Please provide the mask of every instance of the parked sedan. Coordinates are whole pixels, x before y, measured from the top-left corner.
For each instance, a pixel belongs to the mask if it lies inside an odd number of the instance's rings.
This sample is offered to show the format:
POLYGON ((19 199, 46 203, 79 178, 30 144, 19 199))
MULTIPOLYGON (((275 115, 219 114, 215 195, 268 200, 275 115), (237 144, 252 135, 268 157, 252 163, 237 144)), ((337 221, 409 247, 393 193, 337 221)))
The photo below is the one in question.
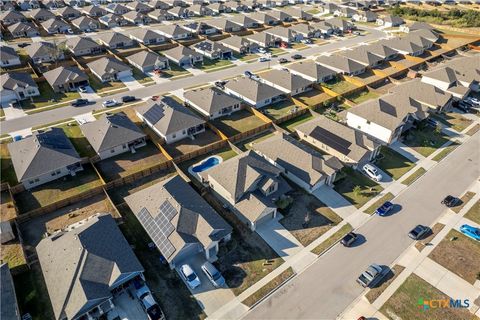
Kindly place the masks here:
POLYGON ((347 234, 347 235, 342 238, 341 242, 345 247, 349 247, 357 240, 358 236, 356 233, 352 232, 351 232, 347 234))
POLYGON ((131 102, 136 100, 136 97, 134 96, 123 96, 122 98, 122 102, 126 103, 127 102, 131 102))
POLYGON ((76 99, 75 101, 70 104, 75 107, 87 105, 90 103, 88 99, 76 99))
POLYGON ((460 231, 467 236, 470 237, 475 240, 480 241, 480 228, 478 228, 465 224, 460 227, 460 231))
POLYGON ((291 56, 292 59, 297 60, 301 59, 304 57, 302 55, 298 54, 293 54, 295 55, 291 56))
POLYGON ((187 264, 183 265, 182 265, 180 269, 180 273, 183 279, 187 282, 188 286, 192 289, 194 289, 201 285, 200 279, 198 277, 191 267, 187 264))
POLYGON ((375 214, 377 214, 380 216, 386 216, 391 209, 393 208, 393 204, 391 202, 387 201, 378 208, 376 209, 375 214))
POLYGON ((467 101, 474 105, 480 106, 480 99, 473 97, 467 97, 466 100, 467 101))
POLYGON ((284 58, 281 58, 278 60, 280 64, 286 63, 289 62, 288 59, 284 58))
POLYGON ((430 229, 431 228, 422 225, 418 225, 408 233, 408 236, 414 240, 418 240, 422 238, 430 229))
POLYGON ((448 195, 443 199, 441 203, 447 206, 448 207, 454 207, 458 204, 460 200, 458 198, 451 195, 448 195))
POLYGON ((261 62, 266 62, 272 60, 270 58, 266 57, 260 57, 258 61, 261 62))
POLYGON ((102 103, 103 107, 113 107, 119 104, 118 103, 116 100, 112 99, 111 100, 107 100, 102 103))

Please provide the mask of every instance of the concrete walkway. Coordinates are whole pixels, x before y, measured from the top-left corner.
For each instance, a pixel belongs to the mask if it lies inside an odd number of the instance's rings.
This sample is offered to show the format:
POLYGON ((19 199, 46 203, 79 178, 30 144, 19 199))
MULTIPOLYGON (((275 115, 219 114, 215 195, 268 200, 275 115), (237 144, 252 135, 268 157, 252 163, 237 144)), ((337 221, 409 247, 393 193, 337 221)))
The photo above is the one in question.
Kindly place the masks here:
POLYGON ((2 106, 5 116, 5 119, 8 120, 25 116, 26 114, 22 108, 20 107, 13 107, 9 104, 2 106))
POLYGON ((92 112, 90 112, 74 117, 74 118, 78 124, 82 124, 84 123, 96 121, 96 118, 94 117, 92 112))
POLYGON ((356 209, 354 206, 341 195, 335 191, 331 186, 323 185, 315 191, 312 194, 329 207, 337 214, 343 219, 345 219, 351 215, 355 213, 356 209))
POLYGON ((279 221, 284 217, 281 214, 277 213, 277 217, 267 222, 263 223, 258 227, 257 227, 256 231, 267 243, 281 258, 287 261, 295 255, 299 253, 304 247, 279 221))
POLYGON ((92 100, 92 101, 100 98, 100 96, 95 92, 91 86, 86 86, 86 92, 82 93, 83 92, 79 92, 80 96, 85 99, 92 100))
POLYGON ((420 160, 425 158, 425 157, 411 148, 404 144, 398 141, 393 142, 389 147, 394 150, 408 159, 412 162, 416 162, 420 160))
POLYGON ((141 88, 143 88, 143 84, 142 86, 133 76, 129 76, 127 77, 123 77, 120 79, 119 80, 130 90, 135 90, 141 88))

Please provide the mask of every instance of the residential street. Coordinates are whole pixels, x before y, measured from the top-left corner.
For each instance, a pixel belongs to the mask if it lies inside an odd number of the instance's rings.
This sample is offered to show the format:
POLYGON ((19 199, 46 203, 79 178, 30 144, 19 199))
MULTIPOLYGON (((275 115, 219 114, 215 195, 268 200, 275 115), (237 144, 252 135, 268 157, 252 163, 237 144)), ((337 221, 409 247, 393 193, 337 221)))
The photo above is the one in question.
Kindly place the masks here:
MULTIPOLYGON (((187 88, 243 74, 246 70, 253 71, 278 65, 278 58, 273 58, 271 62, 257 62, 240 65, 230 68, 213 72, 165 82, 112 95, 98 99, 95 104, 81 107, 76 107, 68 106, 45 111, 22 117, 9 120, 1 121, 0 134, 6 134, 24 129, 59 121, 93 111, 103 109, 101 105, 104 100, 115 99, 120 102, 123 95, 133 95, 140 99, 155 95, 159 95, 182 88, 187 88)), ((358 36, 351 38, 339 40, 319 46, 314 46, 298 52, 306 57, 353 46, 376 40, 386 36, 385 32, 370 28, 366 28, 369 33, 363 36, 358 36)), ((282 56, 290 59, 290 56, 298 51, 290 49, 289 53, 282 56)))
POLYGON ((247 319, 334 319, 362 293, 363 288, 356 283, 356 279, 372 262, 389 266, 414 242, 406 235, 416 224, 431 225, 447 210, 440 202, 448 193, 459 197, 478 179, 480 172, 480 156, 479 152, 480 134, 477 133, 436 166, 430 169, 426 174, 392 201, 399 207, 391 216, 385 217, 375 216, 355 231, 366 238, 366 242, 356 247, 348 248, 338 245, 328 252, 306 270, 246 315, 247 319))

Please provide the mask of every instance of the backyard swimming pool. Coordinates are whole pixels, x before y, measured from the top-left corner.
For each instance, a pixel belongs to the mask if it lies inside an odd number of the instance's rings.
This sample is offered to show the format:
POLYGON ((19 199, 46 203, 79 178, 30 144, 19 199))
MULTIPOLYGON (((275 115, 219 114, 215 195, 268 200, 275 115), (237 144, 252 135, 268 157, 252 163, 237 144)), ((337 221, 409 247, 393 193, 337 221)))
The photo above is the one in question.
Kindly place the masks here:
POLYGON ((223 160, 221 157, 217 156, 211 156, 197 163, 190 166, 189 171, 190 173, 198 178, 198 174, 215 166, 221 163, 223 160))

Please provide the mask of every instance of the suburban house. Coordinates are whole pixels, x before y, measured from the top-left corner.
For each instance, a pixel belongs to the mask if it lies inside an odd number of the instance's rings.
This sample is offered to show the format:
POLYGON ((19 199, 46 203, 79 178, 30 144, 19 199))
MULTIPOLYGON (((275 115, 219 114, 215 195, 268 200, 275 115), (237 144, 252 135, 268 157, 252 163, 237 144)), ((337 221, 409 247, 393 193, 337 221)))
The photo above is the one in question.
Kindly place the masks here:
POLYGON ((5 26, 7 26, 20 22, 26 22, 27 18, 20 12, 16 11, 4 11, 0 13, 0 19, 5 26))
POLYGON ((67 33, 67 32, 71 27, 70 25, 63 20, 59 18, 53 18, 42 22, 41 25, 49 34, 60 34, 67 33))
POLYGON ((377 55, 373 53, 369 50, 369 46, 360 46, 351 50, 343 52, 343 55, 348 58, 369 67, 375 67, 383 63, 384 59, 380 56, 377 55))
POLYGON ((108 27, 109 28, 119 27, 123 26, 128 25, 128 21, 124 19, 123 15, 118 15, 110 13, 103 16, 99 18, 99 22, 108 27))
POLYGON ((46 80, 53 89, 54 92, 62 92, 77 91, 80 86, 89 86, 89 79, 87 74, 86 74, 76 66, 61 66, 54 69, 48 71, 43 74, 46 80))
POLYGON ((108 12, 104 7, 96 5, 89 5, 91 6, 86 6, 81 8, 81 11, 87 15, 91 17, 96 17, 98 18, 108 13, 108 12))
POLYGON ((282 170, 283 174, 296 184, 309 193, 313 192, 323 185, 327 185, 331 186, 335 180, 336 174, 343 166, 341 162, 336 157, 328 155, 323 156, 321 153, 307 146, 288 135, 284 133, 276 133, 271 137, 257 143, 252 143, 252 149, 271 163, 282 170))
POLYGON ((152 19, 159 22, 166 21, 175 20, 176 17, 166 11, 167 10, 156 9, 156 10, 149 12, 147 15, 152 19))
POLYGON ((132 68, 123 62, 113 57, 107 56, 109 57, 103 57, 97 60, 91 62, 87 64, 88 67, 93 74, 99 79, 103 82, 113 81, 117 81, 129 76, 133 76, 132 68))
POLYGON ((113 14, 120 15, 122 15, 130 11, 131 10, 122 4, 118 3, 109 3, 105 8, 107 11, 113 14))
POLYGON ((151 23, 152 19, 145 13, 134 11, 130 11, 123 15, 122 15, 125 20, 132 24, 139 25, 147 25, 147 24, 151 23))
POLYGON ((129 35, 132 39, 137 41, 145 45, 151 45, 160 44, 165 42, 165 37, 158 33, 153 30, 142 28, 138 28, 130 31, 129 30, 129 35))
POLYGON ((169 144, 173 143, 188 137, 192 139, 198 134, 205 132, 205 121, 188 109, 180 104, 175 100, 169 97, 164 97, 159 101, 148 100, 145 105, 140 106, 136 108, 136 115, 149 127, 169 144))
POLYGON ((127 36, 121 33, 115 32, 106 32, 104 33, 98 33, 97 38, 98 42, 112 49, 131 47, 135 45, 136 44, 134 40, 133 40, 127 36))
POLYGON ((340 18, 332 18, 324 21, 326 24, 331 26, 334 31, 335 32, 340 33, 338 32, 344 33, 349 31, 353 29, 353 25, 351 23, 344 20, 340 18))
POLYGON ((2 90, 2 94, 0 96, 0 104, 3 105, 10 102, 23 100, 28 99, 31 97, 38 96, 40 95, 39 89, 35 81, 34 81, 29 73, 13 72, 7 72, 0 75, 0 82, 2 90))
POLYGON ((383 44, 395 50, 399 53, 403 55, 419 56, 420 55, 424 53, 425 49, 421 44, 417 44, 405 38, 393 38, 395 39, 384 40, 383 44))
POLYGON ((44 8, 40 8, 38 9, 34 9, 29 12, 30 19, 31 18, 38 22, 42 22, 47 20, 55 18, 55 13, 54 15, 51 11, 44 8))
POLYGON ((182 25, 183 27, 184 28, 195 34, 202 35, 210 35, 219 33, 219 30, 211 25, 204 22, 197 22, 195 21, 182 25))
POLYGON ((277 213, 277 207, 275 203, 282 198, 284 194, 291 190, 291 188, 281 175, 283 170, 275 166, 253 151, 251 150, 229 159, 211 168, 200 173, 203 183, 207 184, 220 200, 244 223, 253 231, 263 223, 275 218, 277 213))
POLYGON ((269 12, 269 15, 280 21, 285 22, 290 22, 294 20, 292 16, 282 10, 282 11, 277 10, 273 10, 269 12))
POLYGON ((298 35, 301 35, 296 37, 298 38, 296 39, 309 38, 316 38, 320 37, 321 33, 321 31, 309 25, 309 24, 300 23, 292 26, 288 28, 298 35))
POLYGON ((282 11, 288 14, 294 18, 297 19, 302 20, 309 21, 313 19, 313 15, 301 9, 292 7, 287 7, 289 8, 284 8, 282 11))
POLYGON ((175 40, 180 40, 187 39, 191 37, 191 32, 190 32, 184 28, 176 24, 172 24, 170 25, 161 25, 163 26, 155 28, 154 30, 158 32, 167 38, 175 40))
POLYGON ((242 102, 238 99, 227 94, 215 87, 206 88, 187 91, 184 94, 185 104, 193 108, 203 115, 211 119, 218 118, 232 113, 241 110, 242 102))
POLYGON ((422 76, 421 81, 436 87, 451 94, 458 99, 462 99, 470 93, 470 91, 476 92, 480 92, 480 55, 458 58, 450 61, 442 65, 441 67, 425 73, 422 76))
POLYGON ((111 215, 106 213, 98 213, 41 239, 36 249, 46 286, 56 320, 71 319, 95 319, 101 316, 108 318, 108 313, 116 308, 114 301, 119 294, 128 290, 128 286, 136 279, 143 279, 143 268, 111 215))
POLYGON ((286 70, 272 69, 272 70, 265 72, 261 74, 261 81, 266 84, 278 89, 288 95, 293 96, 303 93, 312 89, 312 81, 304 78, 298 74, 292 73, 286 70))
POLYGON ((40 8, 40 2, 37 0, 19 0, 21 1, 17 1, 17 3, 22 11, 26 11, 40 8))
POLYGON ((368 51, 382 58, 382 59, 386 61, 391 60, 397 57, 398 53, 397 51, 388 46, 387 46, 380 41, 374 44, 368 45, 368 51))
POLYGON ((70 22, 76 27, 83 32, 91 32, 95 31, 100 28, 100 25, 98 21, 90 17, 86 16, 82 16, 80 17, 75 19, 70 22))
POLYGON ((292 74, 297 74, 301 76, 306 79, 318 84, 324 82, 334 79, 337 73, 333 70, 319 64, 312 60, 307 60, 294 63, 289 65, 289 69, 292 74))
POLYGON ((355 21, 360 22, 365 22, 363 23, 370 22, 376 22, 378 16, 377 14, 373 12, 368 10, 369 11, 356 11, 355 14, 352 15, 352 19, 355 21))
POLYGON ((3 45, 1 46, 0 47, 0 67, 11 67, 21 65, 21 61, 19 56, 15 50, 15 49, 9 46, 3 45))
POLYGON ((117 113, 113 114, 103 114, 95 121, 87 122, 80 125, 80 129, 99 157, 103 160, 126 152, 130 152, 134 153, 136 149, 138 149, 146 145, 146 136, 141 129, 136 126, 124 113, 117 113))
POLYGON ((236 23, 230 19, 216 18, 215 19, 209 20, 208 23, 210 26, 214 27, 219 30, 230 33, 242 31, 245 28, 240 25, 241 24, 236 23))
POLYGON ((329 2, 321 4, 322 12, 328 14, 328 13, 332 14, 336 11, 339 10, 339 6, 331 2, 329 2))
POLYGON ((2 263, 0 266, 0 277, 2 280, 0 283, 0 287, 1 297, 0 295, 1 302, 0 315, 1 319, 20 320, 21 316, 18 305, 13 278, 9 268, 8 263, 2 263))
POLYGON ((167 1, 155 0, 154 1, 148 2, 147 5, 154 9, 160 9, 165 10, 170 8, 172 6, 167 1))
POLYGON ((59 128, 52 128, 46 131, 34 131, 32 135, 21 140, 12 142, 8 144, 8 149, 10 153, 12 162, 18 181, 23 184, 26 189, 32 188, 60 178, 68 175, 75 176, 76 172, 83 170, 80 157, 63 130, 59 128))
POLYGON ((256 21, 260 24, 267 25, 275 25, 280 23, 280 21, 276 18, 270 15, 263 12, 257 11, 255 11, 249 15, 251 19, 255 20, 256 21))
POLYGON ((70 20, 80 17, 82 14, 80 11, 74 8, 69 6, 64 6, 66 7, 61 8, 56 11, 57 14, 63 18, 70 20))
POLYGON ((334 32, 335 31, 333 27, 329 24, 324 21, 319 21, 321 22, 311 23, 310 26, 316 30, 322 35, 325 37, 332 35, 334 32))
POLYGON ((334 11, 334 15, 336 15, 340 17, 344 17, 349 18, 353 17, 353 15, 357 13, 357 11, 351 8, 347 7, 339 7, 334 11))
POLYGON ((67 39, 66 44, 67 48, 76 56, 93 55, 101 53, 105 51, 105 48, 101 45, 97 43, 90 38, 86 37, 75 37, 67 39))
POLYGON ((410 32, 420 30, 426 30, 435 31, 435 28, 429 24, 424 22, 423 22, 416 21, 409 25, 407 25, 405 24, 400 27, 401 31, 409 33, 407 32, 410 32))
POLYGON ((245 38, 249 40, 249 41, 257 44, 261 47, 265 48, 274 47, 276 44, 276 40, 275 36, 272 35, 263 31, 261 32, 255 33, 250 35, 246 35, 245 38))
POLYGON ((379 152, 380 143, 375 140, 364 133, 360 131, 325 117, 326 116, 318 116, 311 120, 296 127, 295 129, 299 138, 314 146, 320 150, 337 158, 344 163, 355 167, 372 160, 376 157, 379 152))
POLYGON ((272 35, 275 39, 275 43, 282 42, 287 43, 289 44, 293 42, 298 42, 302 40, 303 39, 303 35, 294 31, 294 30, 290 28, 286 28, 282 26, 277 26, 263 31, 264 33, 272 35))
POLYGON ((188 8, 188 10, 194 13, 194 15, 199 16, 210 16, 214 15, 214 13, 212 9, 207 6, 206 6, 198 4, 197 5, 193 5, 188 8))
POLYGON ((132 55, 126 57, 127 61, 132 65, 143 72, 150 72, 156 69, 165 69, 169 68, 169 64, 168 59, 156 53, 149 51, 143 50, 145 51, 140 51, 132 55))
POLYGON ((226 5, 220 2, 216 2, 218 3, 213 3, 208 5, 208 7, 211 11, 213 14, 211 15, 218 15, 221 13, 229 13, 233 10, 232 9, 229 5, 226 5))
POLYGON ((135 12, 147 13, 148 12, 152 10, 151 6, 146 3, 138 1, 134 1, 132 2, 127 2, 125 6, 129 9, 135 12))
POLYGON ((181 67, 188 66, 192 66, 197 63, 203 63, 203 55, 189 48, 182 45, 173 48, 162 52, 163 55, 181 67))
POLYGON ((14 24, 9 26, 8 25, 8 29, 14 38, 30 38, 35 37, 40 35, 38 28, 32 23, 30 22, 18 22, 14 24))
POLYGON ((234 35, 232 36, 218 41, 221 43, 226 47, 239 54, 245 54, 257 51, 259 47, 258 44, 252 42, 245 38, 238 36, 234 35))
POLYGON ((345 56, 337 55, 333 55, 331 56, 321 56, 315 60, 316 62, 338 73, 346 75, 353 76, 361 74, 366 71, 366 66, 349 58, 345 56))
POLYGON ((194 16, 194 13, 190 11, 189 10, 189 9, 182 7, 173 7, 169 9, 168 8, 167 12, 172 15, 176 17, 176 19, 186 19, 190 18, 194 16))
POLYGON ((403 19, 402 18, 398 16, 386 15, 387 16, 377 18, 376 22, 377 24, 378 25, 386 27, 396 27, 401 25, 405 23, 403 19))
POLYGON ((180 262, 200 254, 203 259, 212 262, 216 261, 220 245, 230 240, 232 231, 231 226, 178 174, 137 192, 125 197, 125 201, 141 224, 171 268, 178 267, 180 262))
POLYGON ((191 46, 195 51, 213 60, 220 59, 228 59, 232 58, 232 51, 228 48, 219 42, 208 40, 204 40, 191 46))
POLYGON ((249 28, 247 29, 253 28, 257 28, 261 26, 262 25, 255 20, 246 15, 242 14, 240 15, 236 15, 230 19, 228 20, 239 25, 244 28, 249 28))
POLYGON ((265 106, 285 99, 285 95, 283 91, 261 82, 250 79, 250 78, 243 77, 231 80, 225 85, 225 93, 235 96, 250 105, 256 108, 261 108, 265 106))

